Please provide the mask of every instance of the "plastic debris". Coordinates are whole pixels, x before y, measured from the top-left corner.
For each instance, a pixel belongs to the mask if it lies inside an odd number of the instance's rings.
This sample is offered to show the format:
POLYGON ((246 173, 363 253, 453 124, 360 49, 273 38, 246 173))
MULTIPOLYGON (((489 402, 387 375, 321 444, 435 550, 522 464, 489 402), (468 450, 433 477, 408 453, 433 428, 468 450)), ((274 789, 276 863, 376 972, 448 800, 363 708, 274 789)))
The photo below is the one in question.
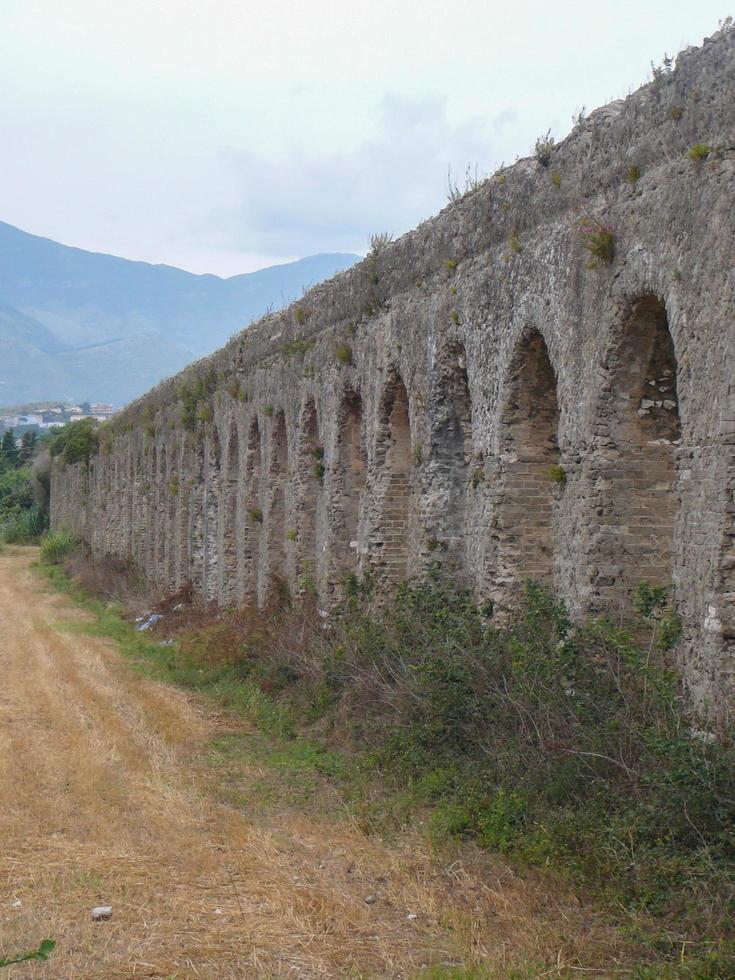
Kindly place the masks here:
POLYGON ((153 613, 136 627, 136 631, 142 632, 147 630, 165 617, 162 616, 164 615, 153 613))
POLYGON ((112 906, 100 906, 92 909, 91 914, 93 921, 105 921, 111 919, 112 915, 112 906))

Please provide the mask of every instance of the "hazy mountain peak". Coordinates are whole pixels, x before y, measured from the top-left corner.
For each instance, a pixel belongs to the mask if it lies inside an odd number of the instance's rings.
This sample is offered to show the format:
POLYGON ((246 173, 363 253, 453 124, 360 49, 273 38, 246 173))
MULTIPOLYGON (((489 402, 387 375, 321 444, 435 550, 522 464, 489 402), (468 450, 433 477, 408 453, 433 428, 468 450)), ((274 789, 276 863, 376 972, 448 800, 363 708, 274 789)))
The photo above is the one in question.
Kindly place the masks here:
POLYGON ((208 274, 195 274, 167 265, 155 265, 67 246, 0 221, 0 404, 50 398, 92 399, 120 404, 136 397, 160 379, 182 368, 186 363, 221 346, 234 333, 271 308, 279 308, 300 296, 303 290, 349 267, 360 257, 349 253, 318 254, 301 260, 226 278, 208 274))

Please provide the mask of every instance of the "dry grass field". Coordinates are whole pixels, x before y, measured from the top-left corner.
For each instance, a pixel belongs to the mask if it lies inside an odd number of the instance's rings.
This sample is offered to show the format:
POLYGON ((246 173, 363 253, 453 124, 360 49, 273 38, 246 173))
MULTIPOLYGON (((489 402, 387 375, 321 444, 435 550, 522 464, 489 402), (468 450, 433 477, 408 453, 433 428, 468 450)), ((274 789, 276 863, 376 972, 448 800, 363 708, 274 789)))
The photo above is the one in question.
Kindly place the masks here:
POLYGON ((620 937, 570 893, 533 878, 522 879, 508 866, 468 847, 451 855, 434 853, 416 831, 387 842, 364 834, 337 800, 326 798, 322 813, 234 804, 233 780, 251 788, 262 774, 244 752, 230 771, 212 763, 212 745, 231 737, 247 747, 248 724, 174 688, 151 681, 131 670, 112 642, 87 635, 77 627, 87 614, 47 586, 32 570, 35 548, 6 548, 0 560, 0 956, 32 948, 45 936, 57 940, 50 961, 9 968, 2 976, 72 978, 195 977, 223 979, 249 977, 525 977, 627 974, 617 958, 624 955, 620 937), (111 921, 91 922, 91 908, 104 904, 114 907, 111 921))

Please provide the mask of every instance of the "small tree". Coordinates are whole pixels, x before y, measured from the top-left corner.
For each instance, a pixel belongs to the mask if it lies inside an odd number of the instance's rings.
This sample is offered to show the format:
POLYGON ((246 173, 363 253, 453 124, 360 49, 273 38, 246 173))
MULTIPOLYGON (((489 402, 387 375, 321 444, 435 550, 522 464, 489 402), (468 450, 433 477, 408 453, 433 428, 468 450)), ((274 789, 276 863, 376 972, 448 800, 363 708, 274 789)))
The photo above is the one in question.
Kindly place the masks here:
POLYGON ((22 436, 20 452, 20 459, 24 462, 30 461, 34 454, 38 439, 37 433, 32 430, 28 430, 22 436))
POLYGON ((54 436, 50 446, 51 456, 60 457, 67 463, 73 464, 81 461, 88 462, 90 458, 98 450, 99 440, 97 429, 98 422, 94 419, 86 418, 71 423, 54 436))
POLYGON ((555 140, 549 129, 545 134, 537 139, 535 145, 534 150, 536 158, 542 167, 547 168, 550 164, 555 144, 555 140))
POLYGON ((0 464, 5 468, 18 466, 20 459, 20 455, 13 430, 8 428, 3 435, 0 445, 0 464))

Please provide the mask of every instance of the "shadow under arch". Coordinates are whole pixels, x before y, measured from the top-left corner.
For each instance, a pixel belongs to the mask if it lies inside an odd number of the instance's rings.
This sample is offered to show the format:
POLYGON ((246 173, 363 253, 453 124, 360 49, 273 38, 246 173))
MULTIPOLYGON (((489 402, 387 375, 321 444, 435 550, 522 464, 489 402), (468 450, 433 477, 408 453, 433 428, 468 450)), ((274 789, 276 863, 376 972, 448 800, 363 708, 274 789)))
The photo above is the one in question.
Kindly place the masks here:
POLYGON ((360 559, 359 534, 361 507, 367 469, 363 431, 363 406, 361 393, 350 386, 343 392, 338 409, 338 438, 337 461, 332 483, 335 505, 335 555, 332 571, 332 588, 336 589, 350 576, 358 572, 360 559))
POLYGON ((202 562, 202 593, 208 601, 217 598, 219 586, 219 515, 221 500, 221 462, 222 458, 219 428, 212 424, 210 432, 205 440, 203 520, 202 538, 204 551, 202 562))
POLYGON ((167 538, 165 552, 166 567, 165 574, 169 589, 174 591, 177 586, 177 572, 176 559, 178 548, 178 499, 179 495, 178 460, 178 448, 175 440, 171 442, 169 453, 165 487, 167 518, 167 538))
POLYGON ((155 536, 155 550, 154 555, 155 577, 157 582, 167 588, 169 584, 167 578, 167 557, 166 553, 170 542, 170 533, 168 525, 168 509, 167 505, 168 489, 167 481, 168 467, 168 451, 165 441, 162 441, 158 450, 155 478, 155 496, 154 500, 156 529, 155 536))
POLYGON ((268 474, 268 509, 265 517, 266 529, 268 580, 263 591, 263 599, 287 583, 287 560, 286 493, 288 478, 288 437, 284 411, 280 410, 274 417, 271 432, 268 474))
POLYGON ((300 497, 299 506, 301 517, 297 533, 298 548, 297 567, 299 577, 308 577, 315 581, 317 565, 317 533, 318 511, 324 473, 323 452, 319 434, 319 422, 314 398, 308 398, 301 411, 299 427, 299 481, 300 497))
POLYGON ((594 604, 608 612, 631 612, 634 591, 642 581, 662 587, 672 583, 674 531, 678 516, 676 451, 682 437, 677 386, 677 362, 665 304, 658 296, 647 294, 631 303, 606 360, 607 379, 595 413, 595 425, 605 434, 594 489, 597 528, 591 573, 594 604))
POLYGON ((552 586, 554 567, 554 520, 555 500, 561 492, 564 476, 559 464, 560 455, 558 437, 560 415, 557 394, 557 379, 544 338, 537 328, 524 333, 515 350, 507 377, 499 430, 501 460, 500 495, 497 529, 498 540, 496 578, 498 589, 497 597, 501 606, 520 590, 524 581, 530 579, 552 586))
POLYGON ((378 564, 382 569, 386 582, 395 584, 406 580, 409 574, 410 556, 409 543, 414 514, 413 487, 414 462, 408 393, 401 376, 396 372, 387 381, 381 398, 376 461, 380 475, 380 519, 375 546, 378 564))
POLYGON ((435 382, 432 387, 430 465, 444 491, 441 511, 433 516, 435 540, 442 545, 450 566, 458 570, 464 570, 468 548, 466 520, 473 444, 473 423, 465 347, 461 340, 451 340, 437 356, 435 382))
POLYGON ((257 598, 260 557, 260 546, 263 518, 263 510, 261 497, 262 453, 261 429, 257 416, 252 419, 248 430, 244 464, 244 509, 242 555, 242 566, 239 570, 239 577, 242 583, 243 598, 252 599, 257 598))
POLYGON ((233 601, 237 597, 239 526, 239 494, 241 467, 239 430, 235 417, 230 420, 227 438, 225 463, 221 491, 222 553, 222 563, 220 589, 220 600, 225 604, 233 601))

